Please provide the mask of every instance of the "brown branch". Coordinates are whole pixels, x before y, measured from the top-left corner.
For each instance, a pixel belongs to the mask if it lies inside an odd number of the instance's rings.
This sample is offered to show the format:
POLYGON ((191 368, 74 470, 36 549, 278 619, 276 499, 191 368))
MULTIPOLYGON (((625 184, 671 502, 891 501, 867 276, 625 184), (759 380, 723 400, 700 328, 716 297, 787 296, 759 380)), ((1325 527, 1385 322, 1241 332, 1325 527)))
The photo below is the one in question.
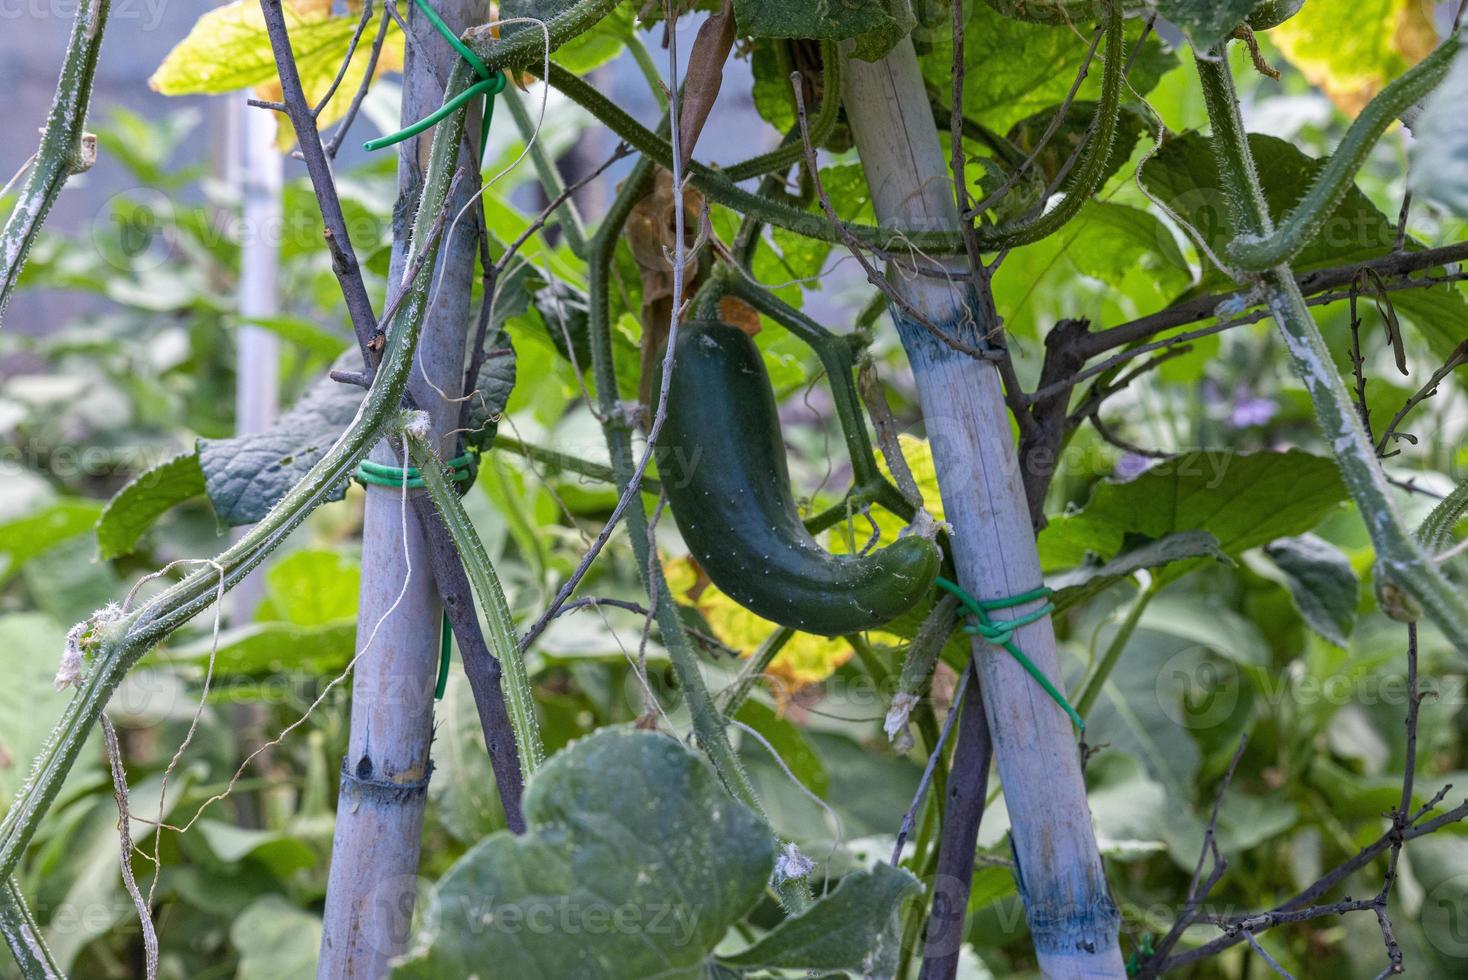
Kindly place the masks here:
POLYGON ((369 57, 363 77, 347 110, 339 122, 331 138, 325 145, 324 152, 328 159, 334 160, 346 136, 350 130, 372 83, 391 21, 385 10, 369 53, 369 57))
POLYGON ((1423 695, 1417 690, 1418 668, 1417 636, 1415 626, 1409 624, 1407 657, 1409 694, 1406 721, 1408 737, 1401 799, 1391 814, 1391 827, 1382 835, 1290 899, 1265 912, 1229 917, 1214 917, 1210 921, 1224 931, 1224 935, 1194 949, 1172 956, 1166 955, 1172 944, 1158 945, 1156 954, 1143 965, 1140 977, 1150 977, 1203 960, 1273 927, 1358 911, 1371 911, 1376 915, 1386 948, 1389 964, 1383 975, 1401 973, 1402 956, 1387 914, 1400 851, 1408 841, 1425 836, 1468 817, 1468 801, 1432 819, 1423 821, 1452 788, 1447 784, 1415 812, 1411 807, 1415 778, 1418 714, 1423 695), (1388 853, 1388 865, 1381 889, 1372 898, 1319 904, 1317 900, 1384 852, 1388 853))
POLYGON ((281 83, 284 108, 293 126, 325 224, 324 235, 364 362, 367 374, 371 375, 379 361, 379 352, 373 349, 379 326, 352 245, 333 177, 311 109, 306 100, 287 30, 281 0, 259 0, 281 83))
MULTIPOLYGON (((1141 355, 1198 339, 1269 318, 1272 314, 1268 309, 1256 309, 1235 315, 1204 327, 1126 349, 1068 379, 1062 379, 1027 395, 1028 402, 1062 393, 1081 381, 1097 376, 1141 355)), ((1144 335, 1149 336, 1182 323, 1171 322, 1172 310, 1187 310, 1182 324, 1220 316, 1217 307, 1230 303, 1237 304, 1242 294, 1236 293, 1225 296, 1215 295, 1203 298, 1215 303, 1215 307, 1205 312, 1193 308, 1199 300, 1188 302, 1137 321, 1087 336, 1080 346, 1092 356, 1116 346, 1108 341, 1098 347, 1096 340, 1137 324, 1149 323, 1163 326, 1147 327, 1144 335)), ((1425 288, 1464 281, 1468 273, 1461 273, 1425 278, 1406 278, 1384 283, 1386 292, 1425 288)), ((1308 306, 1321 306, 1349 299, 1349 292, 1327 292, 1318 290, 1306 301, 1308 306)), ((1307 274, 1304 278, 1325 273, 1349 272, 1353 275, 1359 270, 1360 266, 1307 274)), ((1348 285, 1352 276, 1347 276, 1338 285, 1348 285)), ((1462 243, 1462 248, 1468 254, 1468 243, 1462 243)), ((1424 253, 1409 253, 1415 257, 1424 253)))
MULTIPOLYGON (((1209 821, 1205 828, 1204 841, 1191 878, 1184 908, 1168 933, 1156 946, 1152 962, 1164 963, 1169 952, 1195 918, 1200 907, 1225 872, 1228 862, 1217 847, 1216 832, 1222 804, 1247 745, 1247 734, 1241 739, 1215 796, 1209 821), (1212 868, 1207 879, 1203 881, 1202 874, 1205 861, 1211 854, 1212 868)), ((1144 967, 1141 975, 1148 976, 1148 970, 1144 967)))
POLYGON ((1399 432, 1399 425, 1419 404, 1435 395, 1441 382, 1460 366, 1468 363, 1468 341, 1464 341, 1453 351, 1445 361, 1416 392, 1409 396, 1403 406, 1392 418, 1383 432, 1377 444, 1377 455, 1385 458, 1396 453, 1386 453, 1387 442, 1392 439, 1416 441, 1413 437, 1399 432))
MULTIPOLYGON (((1468 260, 1468 241, 1438 248, 1390 254, 1366 262, 1306 272, 1295 277, 1303 295, 1310 296, 1347 287, 1362 268, 1372 269, 1385 277, 1401 277, 1411 273, 1468 260)), ((1238 299, 1238 292, 1200 296, 1139 319, 1090 334, 1081 344, 1087 359, 1153 336, 1166 330, 1214 317, 1219 306, 1238 299)), ((1262 319, 1267 313, 1254 318, 1262 319)))
MULTIPOLYGON (((361 15, 349 42, 345 55, 332 82, 323 96, 311 110, 312 119, 317 119, 335 94, 349 69, 359 43, 372 16, 373 5, 372 0, 367 0, 363 4, 361 15)), ((372 66, 369 66, 367 78, 370 78, 372 66)), ((366 83, 366 78, 364 78, 364 88, 366 83)))

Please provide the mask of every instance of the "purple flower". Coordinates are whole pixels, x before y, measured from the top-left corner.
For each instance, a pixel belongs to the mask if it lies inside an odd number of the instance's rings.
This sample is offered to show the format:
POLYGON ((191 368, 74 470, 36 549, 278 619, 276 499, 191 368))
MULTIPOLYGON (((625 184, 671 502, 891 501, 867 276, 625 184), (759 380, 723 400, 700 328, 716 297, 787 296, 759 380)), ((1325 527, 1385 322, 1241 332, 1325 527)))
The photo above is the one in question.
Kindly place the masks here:
POLYGON ((1233 428, 1240 429, 1266 424, 1274 417, 1278 410, 1278 404, 1273 399, 1251 395, 1245 387, 1241 386, 1235 389, 1235 399, 1230 414, 1229 422, 1233 428))

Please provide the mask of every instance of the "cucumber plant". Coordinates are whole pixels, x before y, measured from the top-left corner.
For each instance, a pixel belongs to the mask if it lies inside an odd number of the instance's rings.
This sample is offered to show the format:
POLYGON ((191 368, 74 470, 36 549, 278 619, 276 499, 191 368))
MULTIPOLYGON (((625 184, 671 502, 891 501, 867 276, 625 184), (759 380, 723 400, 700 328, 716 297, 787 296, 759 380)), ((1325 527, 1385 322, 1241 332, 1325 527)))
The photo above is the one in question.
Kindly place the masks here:
MULTIPOLYGON (((541 975, 744 975, 796 972, 952 978, 979 944, 1004 948, 994 961, 1056 977, 1155 975, 1242 943, 1327 913, 1375 913, 1392 973, 1403 969, 1392 886, 1404 844, 1468 814, 1416 796, 1419 633, 1468 650, 1468 615, 1453 537, 1467 499, 1458 487, 1413 531, 1415 482, 1388 473, 1389 449, 1425 450, 1401 426, 1468 363, 1461 215, 1416 224, 1410 199, 1393 221, 1356 184, 1423 101, 1463 98, 1458 16, 1433 22, 1393 1, 1401 35, 1326 161, 1248 130, 1236 69, 1286 55, 1314 78, 1332 58, 1320 51, 1324 0, 961 0, 810 7, 753 0, 650 6, 607 0, 504 3, 416 1, 407 12, 263 0, 208 15, 256 50, 187 55, 259 65, 278 102, 306 166, 361 361, 331 373, 356 401, 313 393, 277 432, 169 460, 151 497, 140 477, 102 516, 121 550, 173 503, 203 493, 223 520, 255 525, 204 567, 135 602, 107 606, 70 633, 64 679, 79 686, 0 829, 0 926, 26 975, 61 975, 16 876, 110 698, 141 660, 260 564, 354 473, 368 487, 351 743, 341 776, 319 965, 322 975, 446 976, 482 965, 541 975), (1322 729, 1292 730, 1267 768, 1232 743, 1263 715, 1253 702, 1196 732, 1196 678, 1159 653, 1158 635, 1199 637, 1210 652, 1260 631, 1220 605, 1213 624, 1168 623, 1163 606, 1187 577, 1253 615, 1288 609, 1298 633, 1349 645, 1363 610, 1407 625, 1407 734, 1387 832, 1276 907, 1196 935, 1224 867, 1223 798, 1242 762, 1277 788, 1299 767, 1302 801, 1332 775, 1309 755, 1322 729), (804 710, 801 698, 756 691, 812 635, 840 640, 821 676, 877 683, 889 737, 915 775, 890 862, 869 870, 791 817, 790 783, 828 812, 855 814, 813 737, 774 709, 804 710), (443 860, 425 935, 407 929, 429 789, 440 600, 466 663, 504 829, 443 860), (404 132, 398 186, 392 247, 369 259, 351 237, 331 160, 405 29, 404 132), (536 95, 553 89, 639 156, 598 214, 583 214, 510 78, 536 95), (1111 789, 1124 752, 1136 752, 1134 781, 1192 824, 1146 823, 1163 850, 1202 839, 1196 872, 1125 875, 1126 849, 1097 832, 1087 780, 1111 789), (561 909, 666 900, 688 931, 672 944, 641 920, 604 948, 580 919, 531 942, 457 918, 486 889, 501 908, 548 897, 561 909), (1226 369, 1240 386, 1285 383, 1259 367, 1269 339, 1234 329, 1267 318, 1277 325, 1303 410, 1257 445, 1200 400, 1226 369), (775 147, 717 167, 698 148, 719 127, 728 59, 748 57, 757 112, 780 132, 775 147), (557 493, 522 506, 511 452, 540 480, 540 465, 606 484, 587 552, 564 567, 545 559, 545 541, 586 518, 557 493), (642 616, 642 643, 606 664, 578 663, 546 639, 552 623, 579 604, 642 616), (1438 362, 1378 435, 1371 409, 1399 393, 1375 376, 1357 308, 1362 291, 1374 295, 1396 367, 1438 362), (806 298, 836 252, 852 255, 871 289, 852 329, 831 329, 806 298), (517 130, 544 197, 545 212, 518 222, 482 138, 517 130), (555 425, 569 408, 602 429, 605 462, 534 444, 498 416, 555 425), (780 401, 821 381, 845 453, 816 452, 780 401), (586 76, 623 51, 665 118, 640 119, 586 76), (1161 459, 1130 481, 1095 481, 1066 468, 1088 444, 1161 459), (732 679, 713 655, 731 636, 713 609, 761 622, 767 634, 732 679), (368 655, 384 622, 418 692, 395 713, 375 699, 394 664, 368 655), (232 463, 271 454, 289 478, 247 494, 224 486, 232 463), (1326 892, 1380 857, 1386 873, 1374 898, 1325 904, 1326 892), (1101 416, 1126 405, 1128 433, 1161 414, 1188 420, 1151 451, 1101 416), (976 870, 980 828, 998 791, 1009 819, 1006 845, 976 870), (1138 920, 1117 899, 1143 893, 1165 880, 1178 915, 1138 920), (533 572, 484 532, 476 474, 533 572), (980 881, 1024 911, 1024 935, 1004 935, 980 881), (620 721, 690 736, 701 757, 646 732, 588 733, 620 721), (842 486, 802 486, 792 455, 825 464, 842 486), (660 168, 673 175, 670 213, 647 218, 660 168), (594 583, 636 581, 639 598, 575 596, 594 583), (493 129, 473 124, 479 98, 512 103, 493 129), (648 651, 664 656, 679 704, 654 687, 648 651), (606 706, 619 675, 638 690, 634 714, 606 706), (656 24, 669 47, 666 78, 641 36, 656 24), (684 24, 707 11, 684 70, 677 55, 684 24), (690 553, 691 587, 665 561, 670 540, 690 553), (892 383, 856 383, 863 357, 892 383), (547 381, 504 368, 528 355, 547 381), (1361 534, 1329 515, 1351 503, 1361 534), (1148 728, 1140 691, 1167 717, 1148 728), (631 553, 624 581, 603 554, 631 553), (1136 390, 1174 399, 1160 414, 1136 390), (679 534, 658 525, 665 500, 679 534)), ((0 241, 2 313, 64 180, 90 163, 83 127, 109 4, 80 9, 51 119, 0 241)), ((1256 685, 1290 653, 1263 640, 1229 664, 1256 685)), ((1293 933, 1274 955, 1308 966, 1316 938, 1293 933)), ((1413 186, 1463 186, 1460 174, 1433 172, 1413 186)))

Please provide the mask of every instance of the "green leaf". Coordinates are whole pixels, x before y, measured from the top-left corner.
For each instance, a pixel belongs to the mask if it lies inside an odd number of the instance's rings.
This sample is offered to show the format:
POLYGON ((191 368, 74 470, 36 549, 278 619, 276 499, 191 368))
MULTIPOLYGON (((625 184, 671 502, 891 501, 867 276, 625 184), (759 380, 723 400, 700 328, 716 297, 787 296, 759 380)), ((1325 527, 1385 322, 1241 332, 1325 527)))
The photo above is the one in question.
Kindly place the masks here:
POLYGON ((114 495, 102 511, 96 527, 100 557, 104 559, 117 558, 131 553, 142 535, 164 513, 178 504, 205 492, 205 481, 197 453, 185 453, 173 457, 139 474, 114 495))
MULTIPOLYGON (((576 74, 584 75, 612 60, 625 48, 628 37, 636 30, 636 6, 629 4, 621 4, 586 32, 570 40, 555 50, 555 61, 576 74)), ((508 0, 500 6, 500 17, 531 16, 541 20, 548 20, 575 5, 578 0, 508 0)))
MULTIPOLYGON (((199 439, 198 456, 210 501, 220 521, 233 526, 257 523, 284 494, 302 478, 335 441, 354 417, 364 395, 363 389, 324 378, 316 382, 293 407, 267 430, 227 439, 199 439)), ((345 481, 328 493, 326 500, 339 500, 346 494, 345 481)))
POLYGON ((1070 238, 1065 253, 1080 272, 1114 286, 1122 285, 1129 274, 1139 269, 1149 273, 1160 294, 1170 299, 1187 286, 1192 280, 1191 270, 1167 228, 1151 213, 1131 206, 1093 200, 1087 202, 1066 233, 1070 238))
MULTIPOLYGON (((1221 183, 1210 141, 1201 134, 1189 133, 1169 140, 1141 170, 1142 183, 1202 235, 1214 255, 1221 256, 1237 229, 1221 183)), ((1387 254, 1396 246, 1396 222, 1378 210, 1360 189, 1352 185, 1313 238, 1290 264, 1296 272, 1349 264, 1387 254)), ((1326 161, 1309 158, 1292 143, 1270 136, 1250 134, 1249 140, 1271 212, 1277 218, 1287 214, 1300 199, 1326 161)), ((1406 290, 1392 295, 1395 308, 1412 320, 1437 357, 1445 360, 1468 332, 1468 304, 1458 290, 1435 290, 1406 290)), ((1227 291, 1236 288, 1233 281, 1207 260, 1197 291, 1227 291)), ((1422 245, 1409 239, 1408 250, 1420 249, 1422 245)))
POLYGON ((1468 157, 1468 113, 1463 112, 1468 100, 1468 52, 1459 51, 1447 76, 1430 98, 1413 128, 1412 159, 1409 184, 1413 192, 1437 201, 1462 218, 1468 218, 1468 167, 1463 166, 1468 157))
POLYGON ((518 837, 502 831, 488 836, 451 867, 434 889, 428 920, 436 925, 422 945, 394 970, 394 977, 470 976, 492 964, 496 976, 599 977, 605 980, 703 977, 706 958, 732 925, 761 899, 773 865, 773 841, 756 814, 729 798, 707 765, 670 737, 626 728, 606 728, 572 744, 551 758, 530 782, 523 801, 528 832, 518 837))
POLYGON ((93 527, 102 509, 98 502, 77 498, 65 498, 46 505, 27 516, 0 523, 0 558, 5 562, 0 568, 0 583, 7 581, 29 561, 65 540, 87 532, 93 527))
POLYGON ((909 872, 878 862, 871 871, 859 870, 845 876, 834 891, 798 916, 785 920, 745 950, 720 959, 724 964, 743 969, 780 969, 814 971, 847 971, 866 977, 893 977, 898 965, 901 939, 898 915, 902 902, 921 891, 920 883, 909 872))
MULTIPOLYGON (((1055 519, 1040 537, 1041 558, 1045 567, 1068 567, 1083 563, 1089 554, 1106 558, 1119 554, 1130 537, 1154 541, 1180 531, 1206 531, 1215 537, 1222 552, 1232 556, 1277 538, 1307 532, 1347 496, 1334 461, 1296 450, 1245 454, 1222 452, 1193 453, 1165 461, 1127 482, 1103 481, 1097 484, 1088 503, 1081 511, 1055 519)), ((1159 574, 1164 581, 1177 577, 1186 567, 1176 563, 1159 574)))
POLYGON ((546 335, 563 358, 574 363, 581 373, 589 370, 591 363, 588 298, 585 292, 557 279, 547 282, 537 276, 526 279, 526 287, 529 292, 528 300, 546 335))
POLYGON ((1265 546, 1264 551, 1282 573, 1294 604, 1307 624, 1324 638, 1339 647, 1346 648, 1356 619, 1360 584, 1349 559, 1335 546, 1312 534, 1278 539, 1265 546))
POLYGON ((1195 48, 1203 50, 1231 34, 1250 12, 1256 0, 1157 0, 1156 8, 1159 14, 1187 32, 1195 48))
POLYGON ((287 342, 328 360, 333 360, 354 345, 354 340, 340 332, 326 329, 303 317, 278 315, 266 317, 262 316, 244 319, 243 323, 261 328, 287 342))
POLYGON ((1217 539, 1206 531, 1181 531, 1123 552, 1104 564, 1084 566, 1050 579, 1047 584, 1053 589, 1052 600, 1058 612, 1085 602, 1114 585, 1130 577, 1138 570, 1159 568, 1174 562, 1197 558, 1211 558, 1226 563, 1231 560, 1220 549, 1217 539))
MULTIPOLYGON (((1089 52, 1090 40, 1069 26, 1030 23, 1006 17, 985 3, 972 3, 965 27, 964 115, 1001 132, 1032 115, 1063 102, 1089 52)), ((1160 43, 1152 36, 1137 57, 1126 80, 1137 95, 1145 95, 1176 62, 1175 56, 1163 51, 1160 43)), ((952 91, 952 42, 948 32, 937 32, 931 49, 920 61, 926 83, 941 93, 952 91)), ((1086 101, 1100 98, 1100 64, 1097 60, 1076 97, 1086 101)), ((1129 21, 1126 27, 1129 49, 1141 35, 1140 21, 1129 21)))
POLYGON ((915 27, 918 21, 911 0, 842 0, 840 4, 818 3, 791 3, 786 0, 734 0, 733 5, 739 34, 756 37, 801 38, 837 40, 858 39, 852 52, 853 56, 870 61, 879 59, 915 27))
POLYGON ((472 449, 487 449, 493 442, 500 418, 507 404, 516 382, 516 358, 515 349, 508 333, 502 330, 486 340, 486 355, 479 369, 468 416, 468 431, 465 435, 465 442, 472 449))
MULTIPOLYGON (((1057 25, 1086 24, 1098 22, 1106 15, 1107 0, 986 0, 989 7, 1007 17, 1033 23, 1057 25)), ((1123 11, 1129 13, 1145 8, 1150 0, 1123 0, 1123 11)))
MULTIPOLYGON (((237 0, 204 13, 181 42, 172 49, 148 81, 151 88, 163 95, 216 94, 231 92, 276 78, 276 66, 260 6, 247 0, 237 0)), ((357 17, 330 18, 323 12, 300 13, 292 3, 282 4, 292 49, 303 75, 311 63, 333 57, 337 66, 356 27, 357 17)))
POLYGON ((735 716, 737 720, 753 729, 766 740, 799 781, 818 797, 825 798, 829 792, 829 775, 823 762, 801 728, 777 714, 775 710, 759 701, 751 699, 744 702, 735 716))
POLYGON ((266 602, 256 614, 257 620, 281 620, 301 626, 312 627, 354 620, 357 613, 361 571, 360 563, 355 557, 328 550, 306 550, 295 552, 273 561, 267 569, 265 578, 266 602))
MULTIPOLYGON (((220 94, 258 85, 264 97, 281 98, 276 66, 261 8, 251 0, 237 0, 205 12, 149 79, 149 87, 163 95, 220 94)), ((281 6, 306 101, 314 106, 323 98, 336 77, 360 19, 356 12, 331 17, 330 4, 286 2, 281 6)), ((371 42, 359 44, 337 90, 316 121, 322 129, 344 116, 366 73, 371 42)), ((376 74, 401 70, 404 54, 402 31, 391 25, 376 65, 376 74)), ((294 132, 287 118, 279 114, 276 147, 284 151, 294 143, 294 132)))
MULTIPOLYGON (((315 627, 304 627, 278 621, 252 624, 222 632, 215 658, 215 674, 221 678, 258 677, 286 672, 322 675, 332 675, 341 671, 350 660, 354 652, 356 629, 354 622, 315 627)), ((159 659, 169 664, 189 664, 204 668, 209 663, 213 637, 206 638, 159 654, 159 659)))
POLYGON ((307 980, 316 976, 322 929, 320 918, 295 906, 279 895, 270 895, 259 899, 241 912, 230 927, 230 942, 240 954, 235 980, 307 980))

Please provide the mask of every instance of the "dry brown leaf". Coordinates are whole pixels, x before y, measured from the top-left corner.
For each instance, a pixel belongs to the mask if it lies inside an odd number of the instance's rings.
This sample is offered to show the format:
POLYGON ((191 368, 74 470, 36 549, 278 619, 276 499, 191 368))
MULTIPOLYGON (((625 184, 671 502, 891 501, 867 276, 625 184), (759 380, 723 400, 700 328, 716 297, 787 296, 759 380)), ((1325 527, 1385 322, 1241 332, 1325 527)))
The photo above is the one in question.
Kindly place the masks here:
POLYGON ((709 18, 702 24, 695 38, 689 60, 684 83, 679 120, 680 138, 680 166, 687 165, 721 88, 724 66, 732 49, 736 34, 732 0, 725 0, 722 10, 709 18))

